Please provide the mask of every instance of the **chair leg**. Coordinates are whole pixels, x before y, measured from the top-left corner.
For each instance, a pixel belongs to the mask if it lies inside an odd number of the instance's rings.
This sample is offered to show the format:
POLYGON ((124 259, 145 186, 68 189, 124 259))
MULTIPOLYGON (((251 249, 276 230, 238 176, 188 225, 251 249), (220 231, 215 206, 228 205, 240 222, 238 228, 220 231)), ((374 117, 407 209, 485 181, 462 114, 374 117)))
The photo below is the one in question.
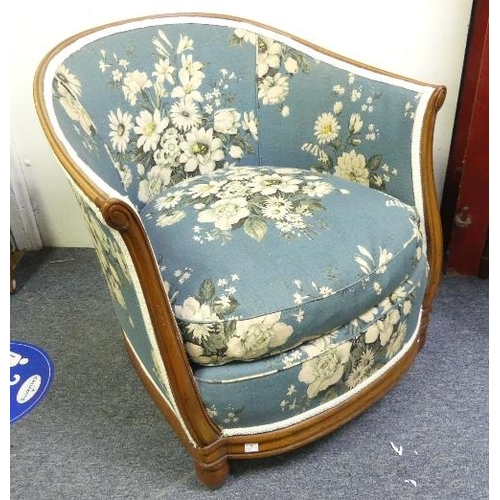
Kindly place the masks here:
POLYGON ((223 485, 229 473, 229 462, 225 457, 214 464, 207 465, 195 461, 195 468, 198 478, 204 485, 213 490, 217 489, 223 485))

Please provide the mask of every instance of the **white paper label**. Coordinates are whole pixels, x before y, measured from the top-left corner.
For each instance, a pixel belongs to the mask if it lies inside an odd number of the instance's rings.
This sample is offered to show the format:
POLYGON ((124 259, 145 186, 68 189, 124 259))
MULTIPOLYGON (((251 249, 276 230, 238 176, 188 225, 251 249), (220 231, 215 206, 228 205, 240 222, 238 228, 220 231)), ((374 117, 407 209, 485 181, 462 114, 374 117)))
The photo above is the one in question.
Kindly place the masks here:
POLYGON ((245 443, 244 448, 245 453, 259 452, 259 444, 257 443, 245 443))

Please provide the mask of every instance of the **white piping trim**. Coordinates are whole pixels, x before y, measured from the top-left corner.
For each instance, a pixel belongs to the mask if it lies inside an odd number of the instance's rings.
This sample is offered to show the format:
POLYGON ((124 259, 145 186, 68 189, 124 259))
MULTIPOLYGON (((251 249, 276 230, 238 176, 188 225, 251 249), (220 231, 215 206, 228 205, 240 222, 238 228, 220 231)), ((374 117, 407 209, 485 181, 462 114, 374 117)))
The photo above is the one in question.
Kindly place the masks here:
MULTIPOLYGON (((64 48, 54 56, 47 66, 44 81, 44 100, 51 124, 59 140, 68 152, 73 156, 73 160, 97 186, 111 196, 121 199, 135 209, 128 199, 115 190, 100 178, 80 159, 59 128, 52 102, 52 84, 53 76, 61 63, 72 53, 91 42, 112 34, 139 28, 170 24, 188 23, 193 24, 205 24, 245 29, 281 42, 300 50, 315 59, 334 65, 339 68, 376 81, 390 84, 421 93, 414 120, 414 130, 418 131, 412 138, 411 150, 412 176, 416 208, 424 222, 420 170, 421 162, 420 154, 421 136, 424 114, 433 89, 429 85, 413 83, 397 77, 378 73, 335 58, 317 51, 285 35, 254 25, 250 22, 198 16, 177 16, 145 19, 140 21, 134 21, 100 30, 80 38, 64 48)), ((418 325, 411 339, 399 353, 379 371, 373 380, 369 379, 350 391, 330 402, 303 413, 298 416, 275 423, 252 427, 227 429, 222 432, 222 436, 230 436, 262 433, 286 427, 318 414, 341 403, 376 380, 394 365, 408 350, 415 341, 417 335, 421 317, 420 313, 418 325)), ((145 302, 128 252, 122 240, 117 239, 133 275, 133 282, 143 315, 147 332, 153 347, 158 350, 147 307, 144 312, 145 302)), ((176 407, 173 412, 179 417, 179 421, 191 443, 195 445, 178 412, 176 407)), ((426 239, 424 234, 423 244, 425 249, 426 239)), ((76 187, 70 177, 70 182, 76 187)))
POLYGON ((55 112, 51 104, 49 105, 51 93, 51 90, 47 91, 47 87, 45 87, 45 95, 44 97, 47 111, 51 125, 59 141, 71 157, 71 159, 85 174, 95 185, 111 197, 119 199, 131 206, 136 211, 137 211, 128 198, 124 196, 109 185, 90 168, 78 155, 66 138, 59 126, 55 112))
POLYGON ((416 341, 419 331, 422 314, 421 310, 416 328, 411 338, 396 356, 391 359, 384 367, 377 371, 376 375, 372 378, 368 378, 353 389, 347 392, 331 401, 304 412, 299 415, 280 421, 262 425, 240 428, 222 429, 222 436, 227 437, 245 435, 254 435, 273 431, 291 426, 299 423, 333 408, 343 403, 357 393, 374 383, 389 370, 406 354, 416 341))
POLYGON ((421 150, 423 123, 427 107, 432 94, 433 90, 428 90, 420 96, 414 119, 414 123, 411 142, 411 165, 414 203, 422 224, 422 249, 425 254, 427 251, 427 238, 425 228, 425 214, 423 202, 422 182, 421 173, 422 165, 421 150))
POLYGON ((111 197, 119 199, 123 201, 132 207, 136 211, 135 207, 131 203, 129 199, 114 189, 93 171, 79 156, 68 140, 66 138, 64 133, 59 126, 59 122, 56 115, 52 99, 52 81, 58 67, 63 61, 56 56, 48 65, 44 80, 43 96, 46 109, 49 119, 52 128, 59 141, 71 157, 71 159, 85 174, 95 185, 111 197))
MULTIPOLYGON (((410 285, 403 295, 389 308, 361 327, 357 327, 353 336, 343 339, 339 342, 332 343, 320 351, 304 359, 302 358, 286 364, 286 367, 273 369, 266 372, 259 372, 254 374, 241 376, 239 377, 221 380, 213 380, 201 377, 196 378, 198 383, 211 384, 223 384, 240 383, 245 381, 264 378, 279 372, 287 371, 291 369, 304 364, 311 360, 320 358, 327 352, 334 351, 340 346, 353 340, 353 338, 365 333, 369 328, 383 317, 399 307, 417 287, 409 278, 407 281, 410 285)), ((326 332, 321 338, 329 337, 332 341, 336 340, 338 330, 345 326, 341 325, 326 332)), ((315 342, 318 338, 296 346, 292 349, 296 350, 315 342)), ((286 351, 275 356, 277 357, 289 353, 292 351, 286 351)), ((381 307, 379 302, 375 307, 381 307)), ((352 325, 352 321, 346 325, 352 325)))

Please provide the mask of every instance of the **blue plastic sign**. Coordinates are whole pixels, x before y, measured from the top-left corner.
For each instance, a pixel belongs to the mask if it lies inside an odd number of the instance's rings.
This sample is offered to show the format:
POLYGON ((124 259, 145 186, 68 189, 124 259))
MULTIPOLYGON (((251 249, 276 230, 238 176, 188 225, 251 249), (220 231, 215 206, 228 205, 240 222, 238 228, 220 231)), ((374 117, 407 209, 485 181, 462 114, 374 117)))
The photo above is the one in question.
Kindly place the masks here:
POLYGON ((49 357, 43 350, 32 344, 10 341, 10 422, 12 423, 24 416, 34 408, 40 401, 46 393, 49 388, 52 381, 54 371, 52 362, 49 357))

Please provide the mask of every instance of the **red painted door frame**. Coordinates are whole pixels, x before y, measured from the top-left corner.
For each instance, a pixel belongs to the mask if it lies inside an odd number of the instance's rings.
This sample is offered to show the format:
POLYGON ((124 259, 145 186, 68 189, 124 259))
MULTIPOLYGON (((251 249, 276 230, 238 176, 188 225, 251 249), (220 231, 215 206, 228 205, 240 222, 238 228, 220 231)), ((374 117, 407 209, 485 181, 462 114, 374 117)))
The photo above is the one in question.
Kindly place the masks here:
POLYGON ((441 214, 443 222, 443 233, 446 253, 445 272, 474 276, 480 276, 488 239, 489 219, 489 25, 489 13, 488 0, 476 0, 473 5, 469 35, 453 136, 443 194, 441 214))

